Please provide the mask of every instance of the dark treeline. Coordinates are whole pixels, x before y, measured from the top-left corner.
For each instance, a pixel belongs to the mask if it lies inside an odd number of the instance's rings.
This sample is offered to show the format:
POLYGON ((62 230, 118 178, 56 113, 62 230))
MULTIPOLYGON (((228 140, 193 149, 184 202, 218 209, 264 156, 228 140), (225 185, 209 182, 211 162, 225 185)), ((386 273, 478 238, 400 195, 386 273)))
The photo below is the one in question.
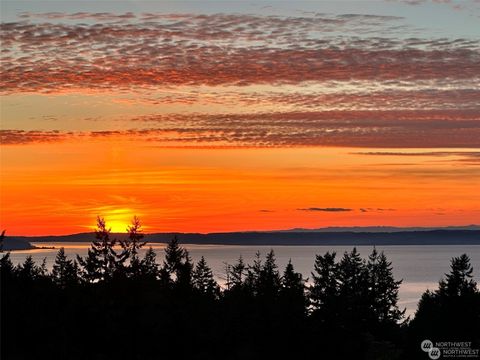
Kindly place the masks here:
POLYGON ((99 217, 96 236, 86 256, 68 260, 63 248, 59 250, 52 271, 47 271, 45 262, 36 265, 30 256, 21 264, 14 266, 8 252, 0 259, 1 283, 1 321, 2 359, 48 358, 53 359, 257 359, 293 358, 341 359, 425 359, 429 356, 419 348, 424 339, 434 341, 472 341, 473 349, 480 346, 480 294, 474 281, 469 258, 465 255, 452 259, 451 270, 439 284, 438 290, 423 293, 414 319, 408 319, 398 305, 398 291, 401 281, 394 280, 391 264, 383 253, 373 250, 367 259, 362 259, 356 249, 339 256, 333 252, 316 255, 309 283, 289 262, 285 269, 278 269, 273 250, 263 258, 259 253, 252 264, 246 264, 241 257, 235 264, 226 265, 226 282, 221 288, 204 258, 194 264, 187 252, 174 237, 166 248, 162 263, 157 262, 156 253, 150 248, 142 258, 138 250, 145 245, 140 223, 136 217, 128 230, 128 238, 119 242, 112 238, 104 220, 99 217))

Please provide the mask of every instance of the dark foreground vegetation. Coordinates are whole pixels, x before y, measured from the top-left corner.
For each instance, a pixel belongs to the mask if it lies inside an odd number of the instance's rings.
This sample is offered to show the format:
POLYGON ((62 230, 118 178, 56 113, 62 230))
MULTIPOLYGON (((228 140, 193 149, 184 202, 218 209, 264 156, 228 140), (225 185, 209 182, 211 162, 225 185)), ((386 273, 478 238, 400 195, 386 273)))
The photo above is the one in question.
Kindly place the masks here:
POLYGON ((363 260, 355 249, 338 257, 334 252, 316 256, 309 284, 289 263, 285 269, 278 270, 273 250, 262 259, 259 254, 252 264, 245 264, 241 258, 234 264, 226 266, 226 283, 221 289, 214 277, 204 258, 195 264, 175 238, 167 245, 163 262, 158 264, 154 250, 149 249, 141 259, 137 253, 144 244, 139 221, 135 218, 128 230, 128 238, 120 242, 120 250, 113 249, 118 242, 112 239, 103 219, 99 218, 96 237, 86 257, 73 260, 66 257, 63 248, 58 252, 52 272, 47 271, 45 264, 35 264, 29 256, 23 264, 14 267, 7 252, 0 260, 1 282, 1 359, 258 359, 429 359, 428 354, 419 349, 422 340, 472 342, 471 347, 478 350, 480 343, 480 294, 472 277, 472 267, 466 254, 452 259, 451 270, 440 283, 437 290, 423 294, 414 318, 408 320, 397 304, 400 282, 393 278, 391 264, 383 254, 373 250, 368 259, 363 260))

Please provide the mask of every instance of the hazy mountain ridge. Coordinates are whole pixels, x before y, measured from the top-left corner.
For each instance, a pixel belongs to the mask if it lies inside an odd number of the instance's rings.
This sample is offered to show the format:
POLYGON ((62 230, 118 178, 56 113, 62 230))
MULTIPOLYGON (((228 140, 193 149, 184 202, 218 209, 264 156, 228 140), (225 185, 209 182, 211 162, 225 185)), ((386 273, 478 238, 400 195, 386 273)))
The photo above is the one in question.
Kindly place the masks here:
POLYGON ((480 230, 480 225, 475 225, 460 226, 434 227, 405 227, 383 226, 352 227, 329 227, 309 229, 305 228, 296 228, 284 230, 274 231, 275 232, 369 232, 399 232, 422 231, 449 230, 480 230))
MULTIPOLYGON (((154 233, 145 235, 145 241, 155 243, 166 243, 174 236, 178 236, 180 242, 186 244, 238 245, 345 245, 439 245, 480 244, 480 230, 478 226, 472 226, 467 229, 454 229, 450 228, 429 230, 422 228, 422 230, 384 231, 359 232, 354 230, 350 231, 304 231, 300 230, 274 231, 258 231, 211 233, 206 234, 198 233, 154 233)), ((95 238, 93 233, 81 233, 69 235, 29 237, 15 236, 9 237, 10 242, 22 241, 27 242, 90 242, 95 238)), ((121 240, 127 235, 123 233, 116 233, 111 236, 121 240)), ((382 227, 374 227, 373 229, 379 229, 382 227)))

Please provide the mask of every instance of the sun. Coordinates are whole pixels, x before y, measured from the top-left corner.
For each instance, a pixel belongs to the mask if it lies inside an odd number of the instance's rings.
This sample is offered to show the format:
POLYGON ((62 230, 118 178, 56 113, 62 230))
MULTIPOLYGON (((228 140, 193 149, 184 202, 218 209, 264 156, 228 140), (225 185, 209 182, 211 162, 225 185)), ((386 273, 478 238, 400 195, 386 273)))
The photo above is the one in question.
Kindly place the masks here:
POLYGON ((114 209, 110 208, 108 209, 104 208, 99 210, 97 216, 104 217, 108 230, 110 228, 113 233, 124 233, 127 231, 127 227, 131 224, 133 217, 134 219, 135 214, 133 210, 129 208, 116 208, 114 209))

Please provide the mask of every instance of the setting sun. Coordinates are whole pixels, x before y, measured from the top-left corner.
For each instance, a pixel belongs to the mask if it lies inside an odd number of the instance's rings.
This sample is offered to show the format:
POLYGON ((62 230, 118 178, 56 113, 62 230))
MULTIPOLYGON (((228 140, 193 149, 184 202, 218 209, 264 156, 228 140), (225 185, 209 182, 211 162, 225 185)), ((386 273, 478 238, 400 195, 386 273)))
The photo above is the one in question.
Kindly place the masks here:
MULTIPOLYGON (((99 209, 97 216, 104 218, 108 229, 112 229, 110 230, 114 233, 123 233, 127 231, 127 228, 131 223, 135 215, 131 209, 127 208, 111 209, 104 209, 99 209)), ((96 229, 96 224, 88 227, 93 230, 96 229)))

